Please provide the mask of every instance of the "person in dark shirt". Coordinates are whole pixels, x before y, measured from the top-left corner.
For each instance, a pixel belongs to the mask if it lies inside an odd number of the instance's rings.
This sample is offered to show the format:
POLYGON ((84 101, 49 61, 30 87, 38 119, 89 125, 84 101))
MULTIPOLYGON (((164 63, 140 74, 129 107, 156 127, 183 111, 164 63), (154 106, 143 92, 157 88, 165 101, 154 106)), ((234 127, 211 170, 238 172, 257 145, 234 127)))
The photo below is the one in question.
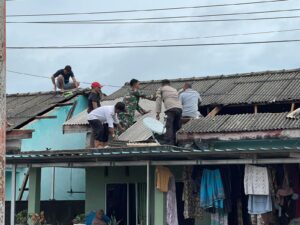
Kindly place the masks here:
POLYGON ((91 86, 92 90, 91 91, 88 98, 88 113, 89 113, 93 110, 101 106, 101 104, 100 102, 102 97, 102 93, 101 88, 103 87, 100 83, 96 82, 93 82, 91 86))
POLYGON ((77 81, 72 70, 71 66, 67 65, 64 69, 61 69, 56 72, 51 78, 52 82, 54 86, 54 91, 58 90, 57 89, 57 88, 61 90, 62 91, 70 89, 78 88, 80 84, 77 81), (73 82, 69 82, 70 78, 72 78, 73 82))

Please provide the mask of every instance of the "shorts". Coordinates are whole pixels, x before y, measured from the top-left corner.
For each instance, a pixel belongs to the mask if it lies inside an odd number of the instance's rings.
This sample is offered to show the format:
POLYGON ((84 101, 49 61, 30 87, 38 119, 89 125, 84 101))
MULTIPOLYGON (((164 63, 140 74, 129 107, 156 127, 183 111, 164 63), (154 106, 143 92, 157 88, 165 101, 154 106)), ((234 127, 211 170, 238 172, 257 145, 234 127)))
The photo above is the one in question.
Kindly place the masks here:
MULTIPOLYGON (((75 87, 74 83, 72 82, 68 82, 70 83, 64 83, 64 85, 63 89, 66 90, 74 89, 75 87)), ((61 87, 59 83, 60 82, 56 82, 56 86, 60 89, 61 89, 61 87)))
POLYGON ((109 138, 109 129, 108 124, 101 124, 103 123, 99 120, 95 119, 96 120, 88 120, 89 123, 92 128, 93 133, 94 137, 94 139, 100 142, 108 142, 109 138))

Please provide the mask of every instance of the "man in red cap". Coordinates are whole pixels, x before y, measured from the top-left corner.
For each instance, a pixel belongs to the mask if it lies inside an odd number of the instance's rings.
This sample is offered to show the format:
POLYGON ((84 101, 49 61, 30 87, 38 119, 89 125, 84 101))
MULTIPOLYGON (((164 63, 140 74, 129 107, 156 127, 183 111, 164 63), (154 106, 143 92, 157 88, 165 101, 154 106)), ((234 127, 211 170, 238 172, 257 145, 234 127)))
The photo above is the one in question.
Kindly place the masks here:
POLYGON ((93 110, 101 106, 100 102, 102 98, 102 93, 101 88, 103 87, 100 83, 96 82, 93 82, 91 85, 92 90, 91 91, 88 98, 88 113, 89 113, 93 110))

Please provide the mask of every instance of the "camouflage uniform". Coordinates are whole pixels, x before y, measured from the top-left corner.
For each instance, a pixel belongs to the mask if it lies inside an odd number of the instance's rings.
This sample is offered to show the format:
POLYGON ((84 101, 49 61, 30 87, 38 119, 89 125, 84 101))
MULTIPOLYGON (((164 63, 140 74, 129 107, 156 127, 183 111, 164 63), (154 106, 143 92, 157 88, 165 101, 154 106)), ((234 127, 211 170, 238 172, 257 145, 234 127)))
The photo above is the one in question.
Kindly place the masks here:
POLYGON ((130 90, 126 96, 124 97, 123 101, 125 104, 127 112, 125 113, 120 113, 119 116, 120 121, 125 129, 127 129, 133 125, 135 121, 134 117, 135 115, 135 111, 137 110, 140 114, 144 115, 146 111, 139 105, 139 102, 140 98, 147 98, 147 96, 139 91, 130 90))

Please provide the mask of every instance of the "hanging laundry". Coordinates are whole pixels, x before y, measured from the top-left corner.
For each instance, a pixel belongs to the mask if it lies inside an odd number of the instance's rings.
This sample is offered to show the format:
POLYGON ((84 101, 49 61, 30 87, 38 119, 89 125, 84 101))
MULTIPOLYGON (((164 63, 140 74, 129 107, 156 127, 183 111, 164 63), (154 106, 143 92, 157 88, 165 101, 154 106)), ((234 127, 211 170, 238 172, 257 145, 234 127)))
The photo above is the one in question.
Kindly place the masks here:
POLYGON ((225 194, 223 185, 221 175, 219 170, 212 170, 204 169, 201 182, 200 195, 200 206, 205 209, 213 208, 216 209, 222 209, 224 208, 224 204, 225 194))
POLYGON ((220 211, 216 212, 218 213, 211 214, 211 225, 228 225, 228 214, 224 213, 220 211))
POLYGON ((169 181, 171 176, 173 176, 169 168, 161 166, 157 166, 156 171, 156 187, 159 191, 167 193, 169 189, 169 181))
POLYGON ((257 214, 255 215, 267 213, 272 211, 272 200, 271 196, 259 195, 249 195, 248 200, 248 213, 251 214, 257 214))
POLYGON ((251 224, 254 225, 266 225, 263 219, 262 215, 251 215, 251 224))
POLYGON ((269 181, 268 172, 267 168, 263 167, 259 167, 250 165, 246 165, 245 168, 244 184, 245 194, 248 195, 268 195, 270 194, 269 181))
POLYGON ((183 199, 184 205, 184 218, 187 219, 195 219, 193 218, 203 219, 204 211, 204 209, 200 207, 199 192, 197 188, 197 186, 195 182, 192 178, 193 168, 192 166, 185 166, 183 172, 183 184, 184 182, 182 201, 183 199))
POLYGON ((176 185, 174 176, 172 175, 170 178, 169 185, 169 189, 167 193, 167 225, 178 225, 178 219, 177 208, 176 189, 176 185))

